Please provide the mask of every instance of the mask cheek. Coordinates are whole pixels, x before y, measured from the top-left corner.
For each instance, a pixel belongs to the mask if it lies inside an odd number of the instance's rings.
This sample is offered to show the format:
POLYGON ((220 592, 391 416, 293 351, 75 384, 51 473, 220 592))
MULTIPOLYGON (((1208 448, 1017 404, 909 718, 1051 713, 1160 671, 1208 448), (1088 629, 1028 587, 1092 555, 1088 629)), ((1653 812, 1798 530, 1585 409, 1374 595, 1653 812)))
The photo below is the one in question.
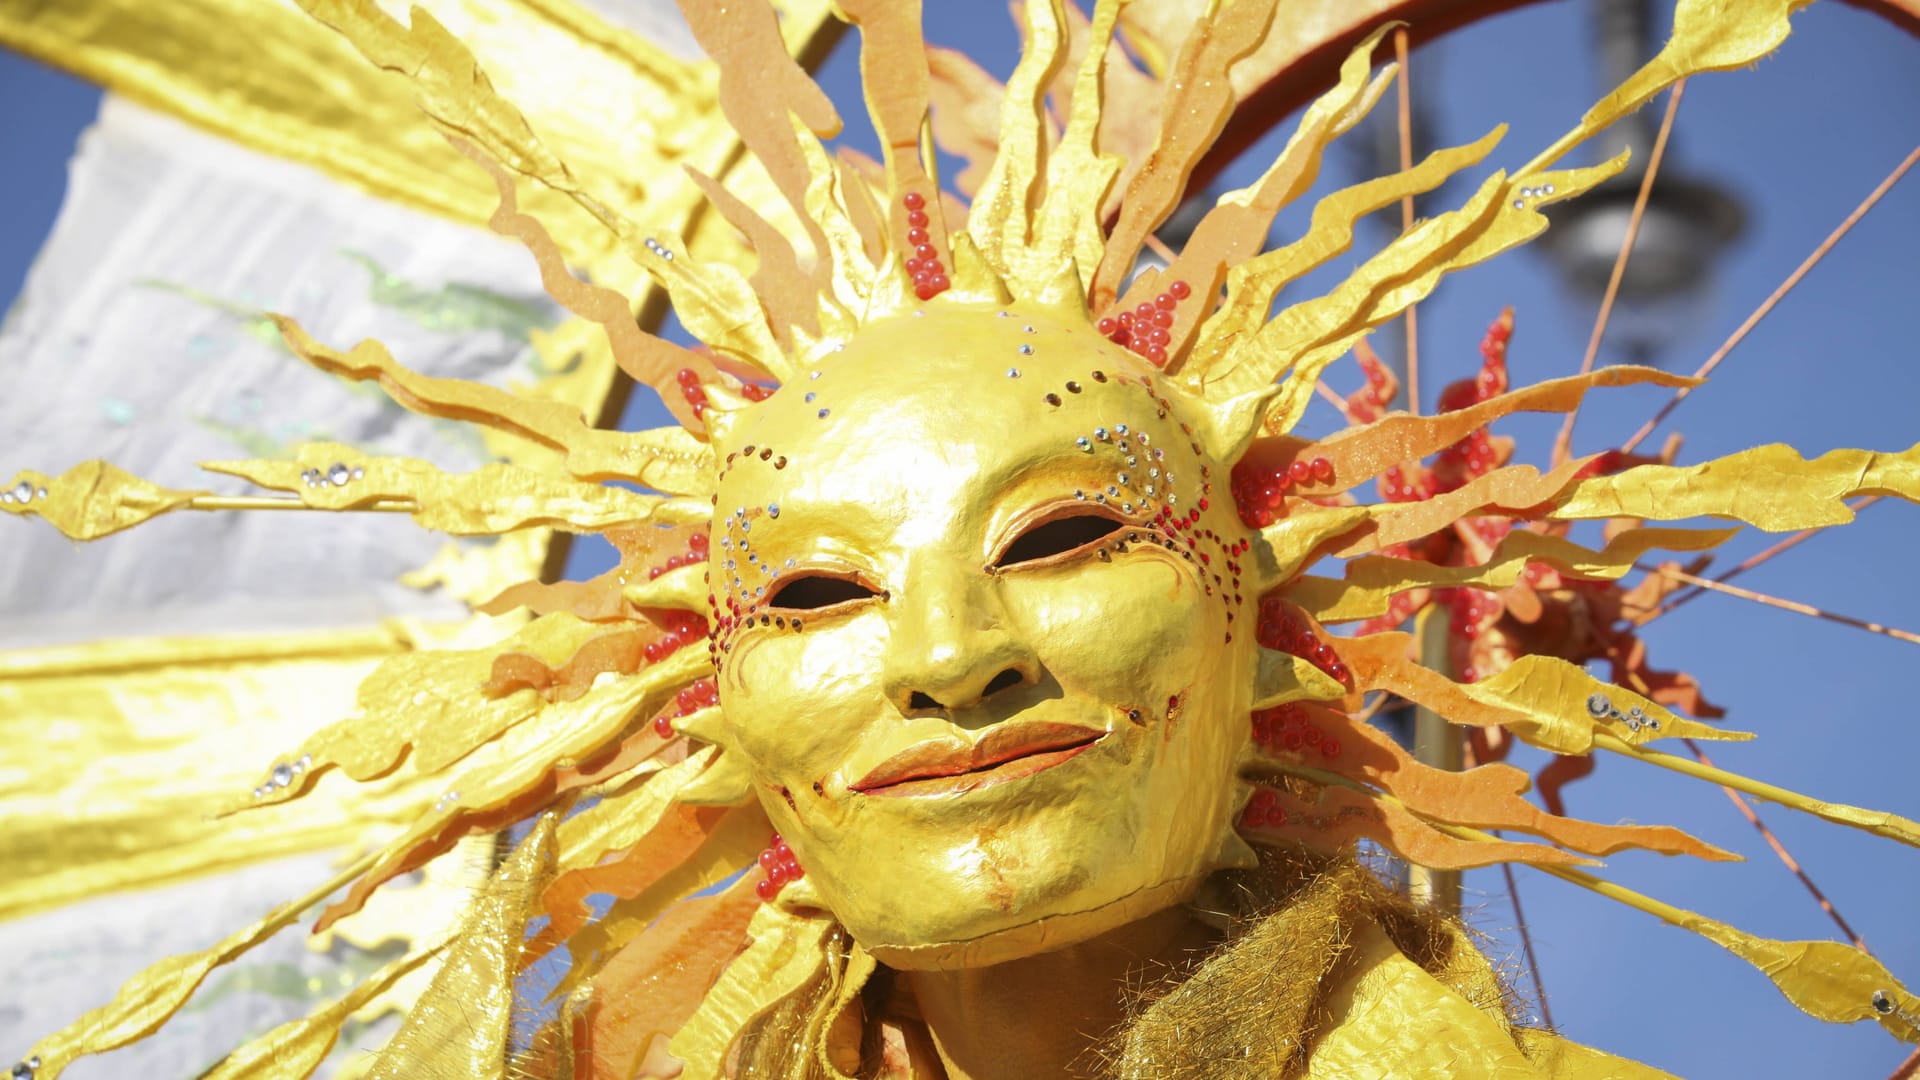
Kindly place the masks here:
POLYGON ((857 623, 768 638, 737 658, 738 666, 732 673, 735 692, 727 701, 728 727, 735 751, 744 754, 765 802, 784 788, 795 806, 823 796, 827 780, 845 768, 875 718, 884 716, 880 666, 870 628, 857 623))
POLYGON ((1217 598, 1207 597, 1193 575, 1169 558, 1140 550, 1089 568, 1085 573, 1022 584, 1011 608, 1020 612, 1026 625, 1021 632, 1042 650, 1042 662, 1069 693, 1095 694, 1116 707, 1141 709, 1149 718, 1165 709, 1168 697, 1181 689, 1194 672, 1217 661, 1216 623, 1225 619, 1208 609, 1217 598))
POLYGON ((1147 811, 1142 823, 1153 843, 1164 845, 1169 871, 1189 873, 1211 861, 1228 809, 1224 793, 1232 790, 1231 774, 1246 733, 1246 670, 1238 658, 1254 646, 1251 633, 1224 645, 1232 597, 1206 591, 1195 567, 1174 555, 1139 550, 1072 579, 1035 587, 1025 607, 1033 619, 1031 640, 1043 643, 1043 662, 1070 695, 1094 696, 1128 714, 1137 711, 1130 734, 1150 774, 1136 777, 1151 807, 1182 807, 1176 815, 1147 811))

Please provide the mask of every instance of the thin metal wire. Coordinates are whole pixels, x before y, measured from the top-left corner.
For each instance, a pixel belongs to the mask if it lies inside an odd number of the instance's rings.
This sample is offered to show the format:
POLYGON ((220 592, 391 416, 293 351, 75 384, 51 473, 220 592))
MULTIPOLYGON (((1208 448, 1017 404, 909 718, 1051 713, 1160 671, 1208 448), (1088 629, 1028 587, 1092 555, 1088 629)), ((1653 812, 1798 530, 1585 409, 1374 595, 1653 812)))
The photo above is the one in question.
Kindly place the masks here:
MULTIPOLYGON (((1836 907, 1805 871, 1784 845, 1764 822, 1746 798, 1731 788, 1722 786, 1723 790, 1747 820, 1758 830, 1779 859, 1792 871, 1847 938, 1860 950, 1871 955, 1871 951, 1861 937, 1840 914, 1836 907)), ((1713 763, 1693 739, 1683 739, 1684 744, 1702 764, 1712 767, 1713 763)))
POLYGON ((1149 233, 1144 240, 1145 246, 1155 255, 1162 259, 1169 267, 1176 261, 1177 255, 1169 246, 1156 235, 1149 233))
POLYGON ((1665 567, 1652 567, 1636 564, 1637 568, 1666 578, 1788 611, 1834 622, 1916 644, 1920 644, 1920 634, 1899 629, 1818 608, 1812 605, 1785 599, 1700 577, 1675 568, 1665 567))
MULTIPOLYGON (((1410 69, 1408 61, 1408 40, 1406 28, 1402 25, 1394 31, 1394 43, 1397 66, 1398 132, 1400 168, 1403 172, 1412 168, 1412 124, 1410 98, 1410 69)), ((1421 414, 1416 305, 1409 304, 1405 312, 1405 353, 1409 412, 1416 416, 1421 414)), ((1414 219, 1414 198, 1410 193, 1401 199, 1403 234, 1412 230, 1414 219)))
MULTIPOLYGON (((1719 784, 1722 790, 1746 818, 1762 835, 1776 855, 1789 870, 1793 872, 1848 938, 1864 952, 1871 953, 1864 941, 1841 916, 1837 909, 1761 818, 1741 792, 1725 784, 1719 784)), ((1701 765, 1716 772, 1720 771, 1693 739, 1682 740, 1701 765)), ((1639 676, 1629 672, 1630 679, 1641 694, 1651 697, 1651 690, 1639 676)), ((1609 647, 1608 654, 1618 661, 1617 648, 1609 647)))
MULTIPOLYGON (((1639 230, 1654 181, 1659 171, 1687 80, 1682 78, 1673 87, 1632 208, 1625 235, 1616 256, 1579 372, 1584 376, 1592 370, 1639 230)), ((1552 461, 1556 466, 1568 459, 1578 410, 1577 404, 1565 417, 1554 443, 1552 461)))
MULTIPOLYGON (((1705 378, 1745 337, 1906 173, 1920 158, 1920 147, 1916 147, 1740 326, 1707 360, 1693 375, 1697 378, 1705 378)), ((1621 446, 1621 453, 1630 452, 1654 430, 1692 391, 1693 387, 1680 387, 1664 406, 1621 446)))
MULTIPOLYGON (((1723 583, 1789 549, 1818 533, 1826 531, 1825 527, 1800 531, 1778 542, 1712 579, 1716 582, 1723 583)), ((1642 626, 1672 611, 1705 592, 1706 588, 1696 586, 1681 594, 1646 616, 1635 620, 1635 626, 1642 626)), ((1855 513, 1881 500, 1884 496, 1874 495, 1859 499, 1848 505, 1855 513)))
MULTIPOLYGON (((1540 965, 1523 909, 1511 864, 1503 862, 1501 868, 1509 897, 1514 910, 1515 924, 1518 931, 1543 1022, 1549 1030, 1555 1027, 1544 986, 1540 965)), ((1470 741, 1463 746, 1463 764, 1468 770, 1480 764, 1470 741)), ((1492 835, 1499 837, 1503 835, 1500 830, 1494 830, 1492 835)))

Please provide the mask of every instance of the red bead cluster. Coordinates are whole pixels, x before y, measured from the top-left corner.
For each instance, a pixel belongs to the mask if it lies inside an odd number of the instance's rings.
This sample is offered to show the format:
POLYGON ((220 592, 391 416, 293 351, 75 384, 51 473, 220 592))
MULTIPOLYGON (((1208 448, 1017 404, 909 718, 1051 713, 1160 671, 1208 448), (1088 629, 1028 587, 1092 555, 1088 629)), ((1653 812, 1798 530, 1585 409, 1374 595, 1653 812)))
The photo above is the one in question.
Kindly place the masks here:
POLYGON ((907 209, 907 241, 914 253, 903 264, 912 279, 915 294, 921 301, 929 300, 950 288, 950 282, 927 228, 930 220, 925 210, 925 197, 917 192, 908 192, 902 198, 902 204, 907 209))
POLYGON ((670 612, 666 617, 667 629, 662 636, 647 644, 643 650, 647 662, 656 663, 696 640, 705 641, 708 633, 706 618, 694 612, 670 612))
POLYGON ((758 855, 757 862, 766 876, 756 884, 756 893, 762 901, 772 900, 788 882, 802 878, 804 873, 793 853, 779 834, 773 834, 769 846, 758 855))
POLYGON ((1479 347, 1483 360, 1482 368, 1474 378, 1459 380, 1451 384, 1442 392, 1439 404, 1440 412, 1455 411, 1486 400, 1505 392, 1509 383, 1506 358, 1512 331, 1511 314, 1507 312, 1490 324, 1479 347))
POLYGON ((1480 674, 1469 661, 1472 652, 1471 643, 1504 614, 1504 605, 1497 595, 1474 589, 1436 590, 1433 602, 1447 605, 1450 617, 1450 635, 1455 646, 1453 659, 1459 670, 1459 681, 1467 683, 1476 682, 1480 674))
MULTIPOLYGON (((1464 438, 1439 452, 1431 469, 1410 462, 1384 470, 1378 483, 1382 497, 1391 502, 1417 502, 1454 490, 1504 464, 1511 450, 1499 445, 1484 427, 1475 429, 1464 438)), ((1509 384, 1506 356, 1512 329, 1511 311, 1504 313, 1490 325, 1479 348, 1484 362, 1475 377, 1450 383, 1440 395, 1439 408, 1444 413, 1468 408, 1504 393, 1509 384)), ((1478 522, 1475 529, 1488 544, 1498 543, 1510 526, 1505 522, 1478 522)), ((1383 369, 1367 354, 1362 356, 1363 367, 1367 367, 1370 391, 1386 377, 1383 369)), ((1356 420, 1370 419, 1354 409, 1358 394, 1349 399, 1349 410, 1356 420)))
POLYGON ((684 552, 670 557, 663 563, 650 567, 648 575, 650 581, 656 579, 666 572, 686 566, 701 564, 707 561, 710 542, 708 532, 696 531, 688 536, 688 549, 684 552))
POLYGON ((1098 332, 1157 366, 1164 366, 1167 360, 1166 348, 1170 342, 1170 329, 1175 323, 1174 311, 1179 302, 1191 296, 1191 287, 1184 281, 1175 280, 1151 302, 1143 302, 1130 311, 1123 310, 1115 316, 1101 318, 1096 325, 1098 332))
MULTIPOLYGON (((1373 351, 1363 342, 1355 347, 1355 354, 1366 378, 1366 383, 1346 398, 1345 407, 1349 419, 1355 424, 1371 423, 1384 415, 1399 389, 1398 381, 1373 351)), ((1394 465, 1384 471, 1378 483, 1383 498, 1391 502, 1417 501, 1432 497, 1436 492, 1433 479, 1420 465, 1394 465)))
POLYGON ((1231 474, 1231 486, 1239 517, 1251 528, 1261 528, 1271 524, 1281 514, 1284 498, 1289 494, 1297 494, 1297 487, 1309 485, 1327 485, 1335 480, 1335 469, 1329 458, 1317 456, 1312 458, 1296 457, 1290 462, 1263 466, 1246 459, 1235 466, 1231 474))
POLYGON ((1293 612, 1283 600, 1269 595, 1261 601, 1260 617, 1257 629, 1257 639, 1262 646, 1291 654, 1306 659, 1332 678, 1344 684, 1348 682, 1350 671, 1340 659, 1332 645, 1318 638, 1310 624, 1293 612))
MULTIPOLYGON (((648 663, 656 663, 696 640, 706 640, 708 633, 708 621, 696 612, 676 611, 665 615, 666 633, 644 646, 643 653, 648 663)), ((663 563, 649 567, 648 580, 658 579, 662 574, 684 567, 704 564, 707 560, 710 542, 708 532, 695 530, 687 536, 687 550, 668 557, 663 563)))
POLYGON ((1363 343, 1355 347, 1355 353, 1367 380, 1365 385, 1346 399, 1346 411, 1351 421, 1357 424, 1369 423, 1383 416, 1388 404, 1398 392, 1398 382, 1380 361, 1377 355, 1363 343))
POLYGON ((683 397, 692 407, 693 414, 697 418, 703 417, 708 404, 708 398, 700 382, 699 373, 693 369, 683 367, 676 373, 683 397))
MULTIPOLYGON (((1356 632, 1361 636, 1396 630, 1415 614, 1419 607, 1427 601, 1423 599, 1417 603, 1415 594, 1407 592, 1393 594, 1389 599, 1387 611, 1362 623, 1356 632)), ((1377 557, 1408 559, 1415 558, 1408 544, 1396 544, 1384 547, 1373 554, 1377 557)))
POLYGON ((1298 704, 1288 704, 1252 713, 1252 724, 1256 743, 1270 751, 1288 751, 1298 753, 1314 751, 1329 760, 1338 758, 1343 750, 1338 739, 1326 734, 1308 718, 1305 708, 1298 704))
POLYGON ((717 684, 712 678, 704 678, 682 689, 676 697, 675 711, 659 715, 653 722, 654 730, 663 738, 671 737, 675 730, 673 721, 693 714, 704 708, 718 703, 717 684))
POLYGON ((1275 791, 1266 787, 1256 787, 1251 799, 1242 814, 1240 827, 1251 829, 1286 826, 1289 817, 1284 808, 1280 806, 1275 791))
MULTIPOLYGON (((1439 399, 1439 410, 1444 413, 1468 408, 1504 393, 1509 385, 1506 356, 1511 333, 1511 315, 1503 313, 1488 329, 1480 346, 1484 364, 1474 378, 1455 381, 1444 389, 1439 399)), ((1433 467, 1437 491, 1450 491, 1498 466, 1505 455, 1496 446, 1486 429, 1482 427, 1474 430, 1465 438, 1439 452, 1433 467)))
MULTIPOLYGON (((709 398, 700 383, 699 373, 691 368, 681 368, 676 376, 684 399, 689 403, 696 418, 702 418, 709 404, 709 398)), ((743 382, 740 387, 742 395, 752 402, 764 401, 772 395, 775 388, 752 382, 743 382)))
POLYGON ((1439 492, 1435 477, 1419 465, 1410 468, 1400 465, 1393 465, 1383 472, 1378 485, 1381 496, 1389 502, 1407 502, 1420 501, 1431 498, 1439 492))

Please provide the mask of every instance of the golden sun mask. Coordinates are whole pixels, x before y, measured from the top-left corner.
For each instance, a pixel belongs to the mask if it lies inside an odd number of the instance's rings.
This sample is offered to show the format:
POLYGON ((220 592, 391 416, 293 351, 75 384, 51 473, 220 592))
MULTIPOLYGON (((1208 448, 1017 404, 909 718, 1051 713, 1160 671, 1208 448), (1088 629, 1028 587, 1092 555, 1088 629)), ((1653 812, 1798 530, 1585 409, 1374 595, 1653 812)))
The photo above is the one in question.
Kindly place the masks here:
POLYGON ((807 872, 782 900, 826 908, 886 962, 904 966, 977 965, 1072 942, 1184 899, 1207 872, 1251 857, 1230 828, 1241 797, 1229 780, 1247 741, 1255 646, 1246 615, 1257 600, 1239 570, 1256 540, 1225 497, 1224 467, 1192 437, 1194 409, 1142 358, 1044 310, 952 306, 872 325, 728 434, 710 555, 720 696, 735 747, 748 758, 760 800, 807 872))

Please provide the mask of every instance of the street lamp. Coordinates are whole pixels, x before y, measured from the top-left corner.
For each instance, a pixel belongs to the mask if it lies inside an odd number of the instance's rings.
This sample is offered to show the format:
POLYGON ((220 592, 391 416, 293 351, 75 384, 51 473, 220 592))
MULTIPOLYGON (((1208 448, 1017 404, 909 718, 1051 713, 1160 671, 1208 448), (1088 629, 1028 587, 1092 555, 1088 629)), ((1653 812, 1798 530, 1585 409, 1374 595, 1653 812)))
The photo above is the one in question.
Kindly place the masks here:
MULTIPOLYGON (((1662 169, 1652 188, 1608 324, 1608 341, 1639 363, 1653 363, 1664 344, 1683 335, 1707 316, 1714 259, 1742 230, 1745 215, 1738 201, 1710 180, 1687 176, 1672 167, 1662 169)), ((1628 170, 1578 199, 1549 208, 1552 226, 1541 239, 1543 248, 1584 310, 1592 310, 1602 298, 1626 233, 1656 133, 1652 113, 1646 109, 1624 119, 1600 137, 1605 157, 1630 149, 1632 156, 1628 170)), ((1651 52, 1650 0, 1596 0, 1595 21, 1602 87, 1623 83, 1651 52)))

